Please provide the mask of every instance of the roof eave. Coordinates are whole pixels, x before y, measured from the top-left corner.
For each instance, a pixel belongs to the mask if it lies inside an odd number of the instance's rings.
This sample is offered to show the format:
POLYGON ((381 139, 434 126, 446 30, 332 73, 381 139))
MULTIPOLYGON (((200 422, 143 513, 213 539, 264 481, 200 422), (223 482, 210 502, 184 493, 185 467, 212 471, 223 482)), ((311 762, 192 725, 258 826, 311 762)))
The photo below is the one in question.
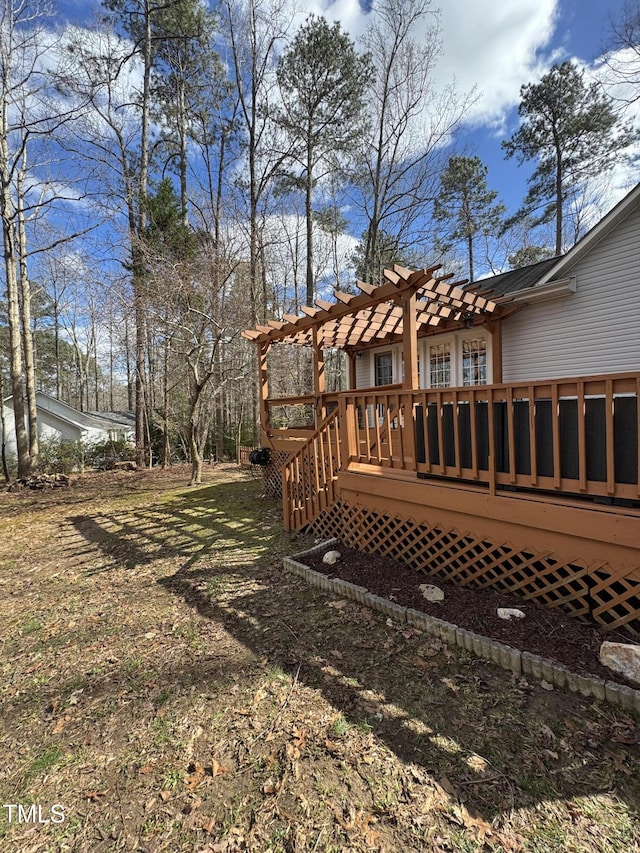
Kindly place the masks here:
POLYGON ((619 202, 592 228, 553 266, 545 273, 534 287, 538 287, 552 280, 569 268, 606 236, 616 225, 630 214, 640 202, 640 183, 619 202))

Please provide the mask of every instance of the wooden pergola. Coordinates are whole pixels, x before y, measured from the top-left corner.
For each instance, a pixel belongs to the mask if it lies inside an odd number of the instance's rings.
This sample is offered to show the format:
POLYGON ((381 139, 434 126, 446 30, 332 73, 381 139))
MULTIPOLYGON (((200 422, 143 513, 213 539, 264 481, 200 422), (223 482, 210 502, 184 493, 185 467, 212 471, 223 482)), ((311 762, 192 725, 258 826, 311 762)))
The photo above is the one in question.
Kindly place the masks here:
POLYGON ((456 583, 507 590, 581 617, 588 613, 606 629, 625 627, 632 633, 640 632, 639 600, 638 527, 640 508, 640 376, 637 372, 502 383, 502 321, 521 306, 508 295, 494 296, 484 282, 468 287, 437 274, 438 267, 412 271, 394 265, 378 288, 358 282, 359 294, 335 293, 335 303, 319 299, 300 316, 286 315, 242 334, 259 348, 262 437, 273 453, 264 472, 266 491, 282 496, 285 529, 309 529, 324 539, 335 537, 360 550, 387 554, 427 573, 437 570, 456 583), (473 327, 485 327, 492 335, 492 384, 419 388, 418 339, 473 327), (278 342, 311 347, 314 352, 314 395, 273 399, 268 394, 267 353, 278 342), (401 345, 405 372, 401 384, 356 388, 356 356, 362 349, 401 345), (349 391, 325 393, 323 349, 340 348, 349 356, 349 391), (313 427, 270 428, 269 406, 312 405, 316 416, 313 427))
POLYGON ((514 308, 506 308, 509 297, 486 298, 480 289, 481 285, 465 288, 466 280, 449 283, 452 275, 436 275, 441 265, 413 271, 395 264, 392 270, 383 271, 384 283, 377 287, 358 281, 359 295, 334 291, 336 302, 317 299, 314 307, 303 306, 301 316, 285 314, 282 320, 269 320, 267 324, 243 332, 243 336, 257 344, 259 356, 259 377, 261 392, 261 423, 264 431, 268 426, 268 401, 267 355, 272 345, 278 342, 310 347, 314 349, 314 395, 317 400, 325 393, 324 348, 338 348, 344 350, 349 358, 349 386, 355 388, 355 356, 361 349, 402 341, 404 370, 403 389, 418 389, 418 338, 456 328, 478 325, 487 326, 493 337, 493 382, 500 382, 502 378, 501 319, 514 308))

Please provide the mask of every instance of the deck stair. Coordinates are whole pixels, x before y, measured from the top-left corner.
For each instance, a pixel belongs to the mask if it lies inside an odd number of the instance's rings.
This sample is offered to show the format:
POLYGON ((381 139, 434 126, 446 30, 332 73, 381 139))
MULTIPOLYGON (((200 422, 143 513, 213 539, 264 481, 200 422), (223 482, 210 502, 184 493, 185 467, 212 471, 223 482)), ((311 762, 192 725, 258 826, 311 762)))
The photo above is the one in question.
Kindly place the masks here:
POLYGON ((336 408, 326 417, 313 434, 291 457, 283 468, 283 502, 285 527, 289 530, 300 530, 313 522, 323 510, 335 503, 336 497, 335 485, 338 473, 342 465, 339 428, 339 412, 336 408))

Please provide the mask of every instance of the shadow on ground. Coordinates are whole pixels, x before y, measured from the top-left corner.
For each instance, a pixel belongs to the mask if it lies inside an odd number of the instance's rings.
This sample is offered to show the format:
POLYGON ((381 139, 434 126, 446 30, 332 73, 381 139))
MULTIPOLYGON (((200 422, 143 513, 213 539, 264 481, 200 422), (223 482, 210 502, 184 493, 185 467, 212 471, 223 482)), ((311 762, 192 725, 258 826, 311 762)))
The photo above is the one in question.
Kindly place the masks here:
MULTIPOLYGON (((614 742, 620 717, 633 727, 630 717, 609 707, 527 684, 457 649, 440 648, 431 639, 401 628, 351 602, 341 602, 313 589, 282 569, 282 555, 299 549, 281 530, 278 505, 258 498, 249 484, 225 484, 192 491, 153 510, 131 510, 122 514, 74 516, 72 523, 85 540, 108 558, 107 566, 135 568, 162 559, 178 559, 179 569, 157 582, 201 615, 222 627, 256 657, 277 664, 299 684, 318 691, 351 725, 365 725, 404 762, 417 765, 485 819, 547 801, 565 800, 607 792, 624 800, 633 811, 640 805, 640 755, 637 743, 614 742), (485 759, 482 771, 474 769, 473 756, 485 759), (596 726, 602 739, 593 740, 596 726)), ((187 671, 196 684, 211 677, 205 666, 187 671)))

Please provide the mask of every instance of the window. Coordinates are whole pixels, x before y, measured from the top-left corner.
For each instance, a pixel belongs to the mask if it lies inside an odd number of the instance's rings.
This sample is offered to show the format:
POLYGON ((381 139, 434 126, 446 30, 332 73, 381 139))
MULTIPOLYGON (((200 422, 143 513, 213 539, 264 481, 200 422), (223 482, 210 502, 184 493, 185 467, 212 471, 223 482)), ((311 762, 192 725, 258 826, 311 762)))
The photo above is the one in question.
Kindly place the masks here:
POLYGON ((441 387, 449 387, 451 384, 451 347, 450 343, 442 343, 444 344, 432 345, 429 349, 430 381, 430 387, 434 388, 441 387))
POLYGON ((423 355, 427 360, 424 379, 430 388, 440 388, 484 385, 492 382, 491 361, 491 339, 489 335, 475 333, 478 337, 470 337, 473 332, 459 330, 449 335, 431 338, 424 342, 423 355))
POLYGON ((474 338, 476 339, 463 340, 462 345, 463 365, 463 385, 467 386, 482 385, 487 384, 487 346, 485 338, 474 338))
POLYGON ((392 352, 375 353, 375 386, 393 384, 393 357, 392 352))

